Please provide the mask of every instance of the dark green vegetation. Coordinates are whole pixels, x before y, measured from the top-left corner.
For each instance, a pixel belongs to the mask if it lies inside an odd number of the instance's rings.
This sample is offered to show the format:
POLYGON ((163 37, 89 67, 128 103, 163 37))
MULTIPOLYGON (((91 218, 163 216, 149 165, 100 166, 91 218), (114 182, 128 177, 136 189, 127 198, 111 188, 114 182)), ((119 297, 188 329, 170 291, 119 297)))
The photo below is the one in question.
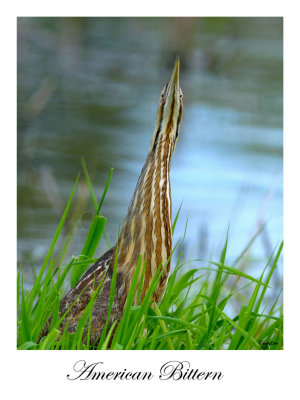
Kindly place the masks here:
MULTIPOLYGON (((64 258, 68 244, 68 238, 58 254, 55 247, 67 217, 77 184, 77 179, 68 202, 40 271, 35 277, 32 289, 25 292, 23 275, 19 269, 17 280, 17 322, 18 326, 17 341, 18 349, 113 349, 148 350, 245 349, 283 349, 283 323, 281 293, 274 298, 270 294, 273 290, 270 286, 270 280, 276 268, 283 246, 282 242, 262 267, 261 275, 255 278, 243 272, 245 265, 246 253, 260 232, 254 236, 234 263, 230 266, 226 264, 227 236, 219 261, 207 261, 204 267, 186 269, 181 260, 180 250, 175 267, 170 275, 165 293, 160 305, 151 302, 151 296, 163 271, 159 268, 143 301, 137 306, 132 306, 135 294, 140 298, 141 282, 138 278, 144 272, 143 263, 139 260, 126 303, 123 316, 113 336, 114 326, 106 326, 98 343, 94 347, 89 344, 89 334, 84 341, 82 337, 84 326, 89 321, 94 300, 101 286, 95 290, 95 294, 81 319, 76 334, 69 334, 66 330, 60 338, 57 328, 61 321, 58 314, 60 300, 68 285, 68 275, 71 274, 71 284, 74 285, 84 271, 92 262, 100 239, 105 230, 106 219, 99 213, 111 178, 111 172, 101 200, 98 206, 84 162, 84 170, 96 212, 92 222, 81 254, 66 264, 64 258), (54 314, 49 334, 37 344, 37 338, 50 314, 54 314), (243 302, 238 313, 233 317, 229 317, 231 304, 237 296, 243 302)), ((110 296, 110 309, 114 296, 117 263, 115 263, 110 296)), ((173 225, 173 231, 179 214, 179 210, 173 225)))

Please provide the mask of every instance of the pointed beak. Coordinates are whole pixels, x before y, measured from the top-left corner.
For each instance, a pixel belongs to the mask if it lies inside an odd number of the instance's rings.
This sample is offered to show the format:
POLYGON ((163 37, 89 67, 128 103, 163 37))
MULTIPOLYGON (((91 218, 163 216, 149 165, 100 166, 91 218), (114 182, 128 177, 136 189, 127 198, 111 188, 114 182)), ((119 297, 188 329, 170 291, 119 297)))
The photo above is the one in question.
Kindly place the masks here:
POLYGON ((179 57, 177 56, 170 79, 167 86, 167 96, 166 101, 167 105, 170 101, 172 102, 177 100, 177 98, 179 102, 180 89, 179 84, 179 57))

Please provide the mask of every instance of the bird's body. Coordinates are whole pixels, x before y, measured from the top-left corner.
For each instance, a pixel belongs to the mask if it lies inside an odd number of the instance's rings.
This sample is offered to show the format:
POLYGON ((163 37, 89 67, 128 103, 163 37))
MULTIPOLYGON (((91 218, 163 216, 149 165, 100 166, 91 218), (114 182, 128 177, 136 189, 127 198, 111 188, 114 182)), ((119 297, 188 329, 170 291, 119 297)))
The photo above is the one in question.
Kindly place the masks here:
MULTIPOLYGON (((172 212, 170 178, 170 162, 177 141, 182 114, 182 94, 179 84, 179 60, 177 59, 169 82, 162 91, 158 109, 155 129, 149 150, 128 209, 126 217, 118 239, 118 246, 114 246, 101 257, 84 274, 78 282, 63 298, 60 305, 60 315, 67 314, 59 328, 62 334, 67 323, 69 332, 75 332, 79 321, 91 298, 93 292, 103 279, 101 288, 93 306, 90 335, 90 343, 94 342, 100 337, 107 318, 111 280, 114 267, 117 247, 117 276, 114 302, 110 315, 110 325, 121 318, 133 274, 137 265, 140 254, 145 265, 145 273, 141 296, 143 298, 159 265, 165 267, 159 283, 152 297, 155 302, 159 303, 163 295, 169 273, 172 248, 172 225, 171 220, 172 212)), ((48 321, 40 336, 47 334, 50 322, 48 321)), ((87 333, 88 326, 87 324, 83 336, 87 333)))

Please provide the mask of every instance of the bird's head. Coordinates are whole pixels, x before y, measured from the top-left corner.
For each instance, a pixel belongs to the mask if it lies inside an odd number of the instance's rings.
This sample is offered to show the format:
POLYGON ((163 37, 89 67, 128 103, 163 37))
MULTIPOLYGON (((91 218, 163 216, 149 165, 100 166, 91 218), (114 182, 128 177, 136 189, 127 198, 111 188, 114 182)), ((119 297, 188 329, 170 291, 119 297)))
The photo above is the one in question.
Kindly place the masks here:
POLYGON ((162 91, 160 97, 155 128, 153 137, 150 148, 151 151, 155 151, 157 145, 160 139, 170 139, 172 144, 173 144, 172 149, 173 152, 178 139, 179 129, 183 111, 182 92, 179 83, 179 59, 177 56, 169 82, 165 86, 162 91))

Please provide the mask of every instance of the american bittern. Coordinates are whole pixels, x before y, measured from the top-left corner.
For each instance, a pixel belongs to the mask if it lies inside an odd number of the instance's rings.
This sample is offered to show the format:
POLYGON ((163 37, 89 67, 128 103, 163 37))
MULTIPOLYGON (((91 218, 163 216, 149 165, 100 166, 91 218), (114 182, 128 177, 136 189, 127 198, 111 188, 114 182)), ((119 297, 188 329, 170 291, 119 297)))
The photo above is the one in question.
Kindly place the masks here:
MULTIPOLYGON (((175 148, 178 137, 183 108, 182 103, 182 94, 179 84, 179 59, 177 59, 174 66, 170 80, 162 90, 159 103, 155 128, 151 144, 144 165, 142 169, 122 228, 118 240, 117 273, 116 288, 114 302, 110 316, 110 324, 120 320, 134 271, 141 254, 145 263, 145 274, 141 296, 143 298, 157 269, 161 264, 165 267, 159 283, 152 297, 155 302, 159 303, 163 295, 166 285, 170 267, 170 259, 172 248, 171 199, 170 178, 169 174, 171 157, 175 148)), ((104 278, 101 289, 94 303, 91 319, 90 342, 94 342, 100 337, 107 318, 110 289, 116 251, 116 244, 101 257, 84 274, 78 282, 61 300, 59 312, 61 316, 69 311, 59 328, 61 334, 64 330, 67 323, 69 332, 75 332, 79 321, 91 298, 94 289, 99 286, 100 282, 104 278)), ((41 333, 40 338, 48 333, 51 318, 46 324, 41 333)), ((87 324, 82 335, 86 336, 88 328, 87 324)))

